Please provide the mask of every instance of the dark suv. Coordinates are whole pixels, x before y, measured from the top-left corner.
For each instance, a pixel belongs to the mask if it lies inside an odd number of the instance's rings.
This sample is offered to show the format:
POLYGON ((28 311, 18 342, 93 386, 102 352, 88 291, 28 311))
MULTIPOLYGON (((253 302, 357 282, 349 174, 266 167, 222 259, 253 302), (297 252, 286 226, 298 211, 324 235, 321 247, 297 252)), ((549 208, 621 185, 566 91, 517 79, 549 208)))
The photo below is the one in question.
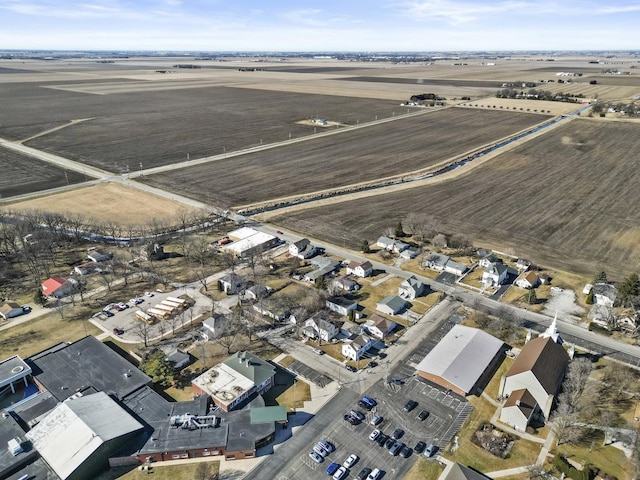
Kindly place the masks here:
POLYGON ((416 408, 418 404, 418 402, 411 400, 410 400, 405 404, 404 409, 405 412, 409 412, 416 408))
POLYGON ((428 418, 429 414, 429 412, 428 411, 423 409, 424 410, 421 410, 417 417, 419 420, 423 421, 428 418))

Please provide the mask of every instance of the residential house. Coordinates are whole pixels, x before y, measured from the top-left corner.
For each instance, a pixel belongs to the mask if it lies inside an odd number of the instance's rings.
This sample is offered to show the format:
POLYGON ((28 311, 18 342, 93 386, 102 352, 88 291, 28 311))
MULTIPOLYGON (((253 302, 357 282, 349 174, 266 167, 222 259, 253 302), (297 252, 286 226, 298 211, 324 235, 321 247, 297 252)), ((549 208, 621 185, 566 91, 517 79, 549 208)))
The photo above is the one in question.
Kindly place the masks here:
POLYGON ((349 262, 347 266, 347 271, 346 269, 347 274, 352 274, 358 277, 363 278, 371 276, 373 272, 373 266, 369 260, 363 262, 353 261, 349 262))
POLYGON ((6 320, 16 317, 25 313, 20 305, 14 302, 6 302, 0 306, 0 317, 6 320))
POLYGON ((289 253, 293 256, 304 260, 313 257, 317 252, 317 248, 311 244, 309 240, 305 238, 293 243, 289 244, 289 253))
POLYGON ((582 292, 584 295, 588 295, 591 291, 593 289, 593 285, 590 283, 586 283, 584 287, 582 292))
POLYGON ((213 402, 223 410, 227 412, 241 407, 255 395, 264 393, 274 385, 275 369, 270 363, 248 352, 241 351, 234 354, 219 364, 208 370, 192 381, 193 389, 195 394, 203 394, 211 396, 213 402))
POLYGON ((259 300, 264 298, 268 296, 272 293, 273 289, 271 287, 264 285, 255 284, 245 290, 245 298, 252 300, 259 300))
POLYGON ((114 255, 109 252, 103 252, 96 249, 93 249, 88 251, 87 258, 91 261, 96 263, 103 262, 110 260, 113 256, 114 255))
POLYGON ((43 294, 48 297, 61 298, 74 293, 77 288, 77 282, 73 279, 65 279, 61 277, 52 277, 43 282, 41 286, 43 294))
POLYGON ((224 334, 228 326, 231 322, 231 318, 226 315, 220 314, 214 314, 202 322, 202 327, 200 331, 200 334, 204 340, 208 341, 218 337, 224 334))
POLYGON ((395 315, 400 313, 407 308, 408 302, 402 298, 396 295, 390 295, 385 297, 376 304, 376 310, 389 315, 395 315))
POLYGON ((415 275, 411 275, 411 276, 404 280, 402 282, 399 287, 398 295, 405 299, 412 300, 423 295, 426 290, 424 283, 417 279, 415 275))
POLYGON ((416 258, 419 254, 420 253, 420 249, 416 247, 410 247, 400 252, 400 257, 408 260, 416 258))
POLYGON ((449 256, 434 252, 432 252, 423 262, 423 267, 432 269, 438 271, 444 271, 458 276, 462 275, 466 272, 467 268, 466 266, 458 262, 453 261, 449 256))
POLYGON ((394 246, 395 240, 386 236, 380 236, 375 244, 379 247, 385 250, 392 251, 394 246))
POLYGON ((342 354, 344 357, 353 361, 357 361, 361 359, 364 355, 372 346, 372 341, 368 336, 361 334, 345 341, 342 346, 342 354))
POLYGON ((91 262, 89 263, 85 263, 74 267, 73 273, 80 275, 87 275, 96 272, 100 272, 103 270, 97 266, 95 262, 91 262))
POLYGON ((245 278, 241 276, 234 273, 230 273, 225 275, 219 279, 219 284, 220 290, 228 295, 232 295, 240 292, 245 289, 246 283, 245 278))
POLYGON ((276 321, 281 321, 289 316, 289 311, 287 307, 278 302, 275 302, 270 299, 264 299, 259 302, 255 303, 252 307, 255 311, 276 321))
POLYGON ((502 264, 503 263, 501 259, 494 254, 493 253, 489 253, 485 255, 478 261, 478 265, 483 268, 488 268, 493 264, 498 263, 502 264))
POLYGON ((191 356, 187 353, 183 352, 176 348, 174 348, 165 353, 165 361, 172 365, 175 370, 180 370, 182 369, 191 363, 191 356))
POLYGON ((360 285, 353 279, 347 275, 343 275, 338 277, 333 280, 332 285, 337 288, 348 292, 351 291, 356 291, 360 289, 360 285))
POLYGON ((549 274, 545 273, 540 273, 538 276, 539 279, 541 284, 549 284, 551 281, 551 277, 549 274))
POLYGON ((313 283, 319 278, 324 276, 334 271, 339 266, 338 262, 328 257, 324 256, 319 256, 321 257, 316 257, 311 260, 312 265, 316 265, 317 269, 307 273, 304 277, 305 281, 313 283))
POLYGON ((531 261, 525 258, 518 258, 516 262, 516 267, 520 270, 528 270, 531 266, 531 261))
POLYGON ((304 335, 313 338, 317 338, 322 341, 329 342, 339 334, 342 324, 330 320, 326 312, 320 311, 307 320, 305 322, 303 330, 304 335))
POLYGON ((370 334, 375 337, 382 340, 393 332, 397 326, 397 324, 391 320, 376 314, 373 314, 369 320, 365 323, 365 327, 370 334))
POLYGON ((593 296, 594 304, 609 307, 613 307, 617 295, 617 291, 616 287, 610 284, 602 283, 596 283, 593 287, 593 296))
POLYGON ((392 250, 396 253, 400 253, 409 248, 409 244, 403 242, 398 240, 396 240, 393 245, 392 250))
POLYGON ((345 297, 337 296, 339 297, 333 297, 327 300, 326 301, 326 307, 330 310, 335 312, 343 316, 348 316, 350 311, 354 311, 354 316, 357 312, 358 306, 357 302, 354 301, 345 297))
POLYGON ((505 282, 508 276, 508 271, 507 266, 501 263, 493 263, 483 271, 482 282, 485 286, 489 287, 501 285, 505 282))
POLYGON ((514 283, 521 288, 529 289, 534 288, 539 285, 540 281, 536 273, 532 271, 523 271, 517 278, 514 283))

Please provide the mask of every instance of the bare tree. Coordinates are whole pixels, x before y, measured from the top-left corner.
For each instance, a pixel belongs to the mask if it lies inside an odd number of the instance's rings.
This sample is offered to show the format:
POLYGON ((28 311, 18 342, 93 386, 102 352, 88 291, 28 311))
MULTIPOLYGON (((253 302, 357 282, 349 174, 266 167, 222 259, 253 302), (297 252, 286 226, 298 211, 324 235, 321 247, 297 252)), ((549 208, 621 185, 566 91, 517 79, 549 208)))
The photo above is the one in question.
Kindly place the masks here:
POLYGON ((445 235, 441 233, 439 233, 434 236, 432 240, 432 244, 437 247, 442 248, 448 247, 447 246, 447 239, 445 235))
POLYGON ((565 443, 575 443, 581 438, 580 429, 575 425, 576 421, 576 417, 574 413, 572 413, 568 405, 561 403, 553 414, 550 424, 551 428, 557 439, 558 445, 561 445, 565 443))
POLYGON ((140 321, 135 325, 132 329, 135 335, 142 340, 145 348, 148 347, 149 338, 150 334, 150 326, 146 322, 140 321))

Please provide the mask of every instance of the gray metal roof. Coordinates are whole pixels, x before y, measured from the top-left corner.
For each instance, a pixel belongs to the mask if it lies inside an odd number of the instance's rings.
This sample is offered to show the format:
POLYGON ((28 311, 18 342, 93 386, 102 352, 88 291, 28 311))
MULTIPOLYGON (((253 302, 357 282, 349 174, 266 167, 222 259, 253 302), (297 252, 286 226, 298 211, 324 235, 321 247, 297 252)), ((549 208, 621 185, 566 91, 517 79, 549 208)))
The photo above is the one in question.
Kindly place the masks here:
POLYGON ((470 392, 487 367, 503 346, 503 342, 481 330, 456 324, 427 355, 418 365, 417 370, 432 374, 440 377, 466 392, 470 392))
POLYGON ((249 352, 237 352, 222 362, 226 365, 245 377, 251 380, 254 384, 259 385, 261 384, 270 377, 275 375, 275 367, 267 362, 249 352))
POLYGON ((385 305, 389 307, 393 312, 398 312, 405 308, 407 304, 405 300, 400 297, 396 295, 390 295, 385 297, 378 302, 378 305, 385 305))
POLYGON ((89 336, 70 344, 61 344, 30 358, 28 362, 32 367, 35 378, 61 402, 75 393, 89 387, 111 394, 120 399, 144 385, 151 384, 151 378, 145 374, 93 336, 89 336))

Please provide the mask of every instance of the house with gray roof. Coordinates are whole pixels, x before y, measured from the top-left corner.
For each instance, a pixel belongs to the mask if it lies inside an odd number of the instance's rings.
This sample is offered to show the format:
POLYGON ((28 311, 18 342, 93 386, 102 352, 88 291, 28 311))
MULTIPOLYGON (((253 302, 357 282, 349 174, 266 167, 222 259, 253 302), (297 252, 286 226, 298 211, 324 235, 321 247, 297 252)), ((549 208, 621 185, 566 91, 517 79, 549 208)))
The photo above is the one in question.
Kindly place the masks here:
POLYGON ((422 263, 423 267, 438 271, 444 271, 458 276, 462 275, 466 272, 467 268, 465 265, 454 261, 449 256, 435 252, 432 252, 422 263))
POLYGON ((200 333, 204 340, 211 340, 218 337, 224 333, 228 326, 231 322, 231 318, 229 316, 222 314, 215 314, 206 319, 202 322, 202 326, 200 333))
POLYGON ((326 311, 321 310, 304 322, 303 333, 306 337, 317 338, 322 341, 329 342, 339 334, 342 326, 343 322, 332 321, 326 311))
POLYGON ((293 243, 289 247, 289 254, 300 259, 307 259, 312 257, 319 251, 315 246, 311 244, 309 240, 305 238, 293 243))
POLYGON ((225 275, 219 279, 219 284, 220 290, 229 295, 233 295, 245 289, 246 283, 246 279, 242 276, 234 273, 230 273, 225 275))
POLYGON ((610 284, 602 283, 596 283, 593 287, 593 299, 595 304, 604 306, 609 307, 613 307, 614 303, 617 296, 617 290, 615 286, 610 284))
POLYGON ((405 299, 412 300, 423 295, 426 290, 424 283, 417 279, 415 275, 411 275, 411 276, 401 282, 398 291, 399 296, 405 299))
POLYGON ((328 257, 322 256, 313 258, 310 263, 318 268, 304 275, 304 280, 311 283, 315 282, 318 278, 323 277, 337 269, 340 264, 336 261, 328 257))
POLYGON ((332 285, 337 288, 348 292, 351 291, 356 291, 360 289, 360 286, 357 281, 353 279, 348 275, 342 275, 337 277, 333 280, 332 285))
POLYGON ((365 335, 361 334, 345 340, 342 346, 342 354, 344 357, 353 361, 357 361, 362 358, 367 351, 371 348, 372 344, 371 339, 365 335))
POLYGON ((507 266, 501 263, 493 263, 483 271, 482 282, 486 287, 490 287, 502 285, 508 277, 508 270, 507 266))
POLYGON ((491 478, 473 469, 459 463, 454 463, 450 469, 447 469, 448 471, 444 477, 439 477, 439 480, 487 480, 491 478))
POLYGON ((409 303, 404 299, 399 296, 395 295, 390 295, 385 297, 376 304, 376 310, 388 315, 396 315, 400 313, 408 307, 409 303))
POLYGON ((338 296, 326 300, 325 304, 328 309, 337 313, 344 316, 348 316, 350 311, 354 311, 354 315, 357 311, 358 307, 358 303, 346 297, 338 296))
POLYGON ((380 236, 375 244, 379 247, 385 250, 392 251, 394 246, 395 240, 386 236, 380 236))

